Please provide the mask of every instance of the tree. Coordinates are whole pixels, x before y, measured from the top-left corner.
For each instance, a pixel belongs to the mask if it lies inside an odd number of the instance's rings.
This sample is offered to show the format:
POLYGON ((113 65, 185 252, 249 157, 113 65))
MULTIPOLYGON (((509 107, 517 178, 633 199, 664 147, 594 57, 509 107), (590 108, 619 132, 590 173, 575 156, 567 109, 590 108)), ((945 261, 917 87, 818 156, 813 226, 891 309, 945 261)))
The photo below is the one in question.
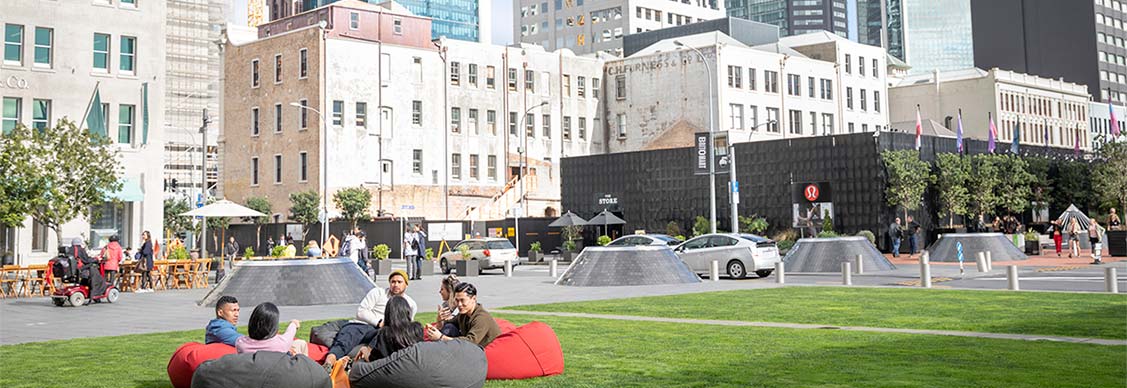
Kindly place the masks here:
POLYGON ((242 219, 245 221, 252 221, 256 227, 256 238, 255 247, 261 246, 260 238, 262 226, 270 221, 270 215, 272 212, 272 207, 270 201, 263 197, 251 197, 246 200, 246 206, 251 209, 259 212, 265 214, 265 216, 257 217, 246 217, 242 219))
POLYGON ((1118 206, 1121 211, 1127 208, 1127 142, 1110 142, 1101 144, 1097 150, 1099 161, 1093 166, 1091 180, 1095 196, 1105 205, 1118 206))
POLYGON ((1054 189, 1051 193, 1052 203, 1052 208, 1059 212, 1065 210, 1071 203, 1076 205, 1084 211, 1091 202, 1093 186, 1092 187, 1090 168, 1094 169, 1094 166, 1089 166, 1086 162, 1078 161, 1063 160, 1054 162, 1050 170, 1054 178, 1054 189))
POLYGON ((165 199, 163 208, 164 216, 164 228, 166 233, 166 237, 176 235, 182 232, 194 229, 192 217, 188 216, 182 216, 179 214, 192 210, 187 199, 165 199))
POLYGON ((1031 192, 1030 200, 1033 202, 1032 208, 1039 211, 1048 208, 1053 188, 1053 181, 1050 176, 1050 164, 1049 160, 1043 157, 1025 157, 1026 169, 1033 178, 1029 185, 1031 192))
POLYGON ((962 157, 956 154, 946 153, 937 154, 936 173, 933 177, 933 182, 937 190, 940 212, 949 215, 949 226, 954 226, 953 215, 967 215, 970 196, 967 188, 971 170, 970 159, 962 157))
POLYGON ((1023 159, 1015 155, 999 155, 999 180, 1000 184, 996 188, 996 195, 998 202, 999 210, 1012 214, 1024 212, 1029 207, 1032 194, 1031 185, 1035 178, 1026 169, 1027 164, 1023 159))
POLYGON ((34 162, 43 177, 44 192, 32 208, 31 214, 40 222, 55 231, 58 241, 62 241, 61 226, 83 214, 90 220, 98 218, 97 210, 106 200, 106 193, 119 190, 123 186, 115 174, 120 165, 116 151, 107 137, 92 134, 77 127, 73 121, 61 118, 54 127, 44 127, 35 138, 35 142, 42 145, 43 158, 34 162))
POLYGON ((42 139, 38 139, 37 133, 19 123, 13 130, 0 136, 0 171, 3 171, 4 179, 0 180, 0 225, 14 228, 22 225, 25 219, 43 196, 47 187, 41 170, 36 161, 45 159, 42 139))
POLYGON ((350 222, 353 228, 355 228, 359 219, 366 218, 371 218, 368 211, 371 205, 371 192, 362 187, 356 187, 343 189, 334 194, 333 199, 334 203, 341 211, 342 217, 350 222))
MULTIPOLYGON (((289 197, 291 204, 289 218, 302 224, 302 239, 304 242, 308 229, 308 225, 312 224, 318 221, 319 207, 320 197, 318 192, 313 190, 303 192, 291 193, 289 197)), ((328 227, 327 222, 326 225, 322 225, 323 229, 328 227)))
POLYGON ((740 226, 740 231, 744 233, 759 234, 764 234, 769 227, 769 225, 766 219, 757 215, 753 215, 750 217, 739 216, 738 219, 740 226))
POLYGON ((666 234, 670 236, 676 236, 681 235, 681 231, 680 226, 676 221, 669 221, 666 226, 666 234))
POLYGON ((974 214, 980 216, 987 214, 992 214, 999 204, 999 200, 996 196, 996 189, 1000 183, 998 160, 1000 156, 988 154, 980 154, 971 158, 971 172, 968 181, 970 199, 969 210, 974 214))
POLYGON ((883 151, 881 155, 888 175, 888 182, 886 190, 887 203, 894 207, 902 207, 906 218, 908 211, 918 209, 923 201, 923 195, 928 183, 930 175, 930 167, 928 163, 919 159, 919 152, 912 150, 901 150, 899 151, 883 151))

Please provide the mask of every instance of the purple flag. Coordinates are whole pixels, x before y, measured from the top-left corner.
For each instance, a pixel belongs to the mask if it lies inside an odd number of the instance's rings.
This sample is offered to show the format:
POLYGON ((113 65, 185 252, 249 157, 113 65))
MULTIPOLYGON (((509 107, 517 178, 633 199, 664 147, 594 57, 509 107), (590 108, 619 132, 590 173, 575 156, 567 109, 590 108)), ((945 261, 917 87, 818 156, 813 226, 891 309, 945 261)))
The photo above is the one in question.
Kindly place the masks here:
POLYGON ((957 134, 956 132, 957 150, 959 154, 963 153, 963 128, 961 116, 961 108, 958 113, 957 134))
POLYGON ((988 115, 989 122, 988 141, 988 152, 992 154, 995 151, 996 145, 995 143, 997 135, 997 130, 992 117, 988 115))
POLYGON ((1118 123, 1117 118, 1114 112, 1114 108, 1112 104, 1110 99, 1108 99, 1110 118, 1111 133, 1113 137, 1118 137, 1120 134, 1120 128, 1118 123))

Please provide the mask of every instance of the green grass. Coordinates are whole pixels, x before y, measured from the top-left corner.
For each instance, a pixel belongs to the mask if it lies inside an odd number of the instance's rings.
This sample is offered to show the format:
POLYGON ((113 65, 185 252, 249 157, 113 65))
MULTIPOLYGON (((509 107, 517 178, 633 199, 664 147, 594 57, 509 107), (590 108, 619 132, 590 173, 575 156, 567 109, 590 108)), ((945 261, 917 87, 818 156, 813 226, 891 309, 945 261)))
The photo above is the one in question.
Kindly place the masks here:
MULTIPOLYGON (((490 381, 486 387, 562 386, 589 387, 630 386, 763 386, 986 387, 1122 387, 1127 371, 1127 347, 919 335, 676 324, 575 318, 498 315, 519 324, 538 319, 551 325, 559 336, 565 353, 566 369, 564 375, 521 381, 490 381)), ((5 346, 0 346, 0 387, 169 387, 165 369, 169 356, 182 342, 202 340, 203 330, 70 340, 5 346)), ((304 322, 302 333, 306 328, 321 322, 304 322)))
POLYGON ((1094 338, 1127 339, 1127 296, 1106 294, 1046 293, 1022 292, 821 287, 788 287, 771 289, 731 291, 581 302, 506 307, 510 310, 572 312, 681 318, 820 324, 826 325, 948 330, 1067 336, 1094 338))

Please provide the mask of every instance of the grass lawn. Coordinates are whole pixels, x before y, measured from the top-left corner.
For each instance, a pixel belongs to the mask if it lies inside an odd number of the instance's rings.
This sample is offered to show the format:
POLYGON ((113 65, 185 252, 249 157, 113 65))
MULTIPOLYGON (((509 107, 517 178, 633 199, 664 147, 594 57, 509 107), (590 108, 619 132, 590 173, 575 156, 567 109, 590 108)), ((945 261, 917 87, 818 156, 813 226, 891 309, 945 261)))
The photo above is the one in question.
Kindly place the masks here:
MULTIPOLYGON (((630 386, 815 386, 832 387, 863 386, 907 387, 937 386, 952 387, 1027 387, 1042 386, 1071 387, 1122 387, 1127 371, 1127 347, 918 335, 675 324, 575 318, 498 315, 519 324, 538 319, 551 325, 560 337, 567 366, 563 376, 520 381, 491 381, 486 387, 562 386, 591 387, 630 386)), ((0 387, 170 387, 165 370, 169 356, 181 342, 202 340, 203 330, 45 342, 0 347, 0 387)), ((307 328, 321 322, 304 322, 302 336, 309 334, 307 328)))
POLYGON ((782 322, 852 326, 949 330, 1122 339, 1127 339, 1127 295, 989 291, 933 290, 885 288, 787 287, 771 289, 730 291, 583 302, 506 307, 511 310, 550 311, 744 321, 782 322))

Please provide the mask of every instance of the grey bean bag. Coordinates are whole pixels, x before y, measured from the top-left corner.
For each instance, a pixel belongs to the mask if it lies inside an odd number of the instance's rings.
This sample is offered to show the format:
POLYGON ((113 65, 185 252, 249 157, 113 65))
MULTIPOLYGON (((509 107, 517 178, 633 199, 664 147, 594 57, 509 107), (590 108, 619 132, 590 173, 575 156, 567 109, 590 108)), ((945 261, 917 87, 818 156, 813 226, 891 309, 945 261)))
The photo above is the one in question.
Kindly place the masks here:
POLYGON ((332 383, 325 369, 304 355, 291 355, 287 353, 262 351, 248 354, 230 354, 215 360, 206 361, 197 368, 192 378, 191 388, 236 388, 241 387, 252 388, 266 387, 279 388, 332 388, 332 383))
POLYGON ((311 328, 310 333, 310 343, 322 345, 326 347, 331 347, 334 339, 337 334, 344 325, 348 324, 349 321, 345 320, 339 320, 337 321, 331 321, 321 325, 311 328))
POLYGON ((376 388, 389 387, 412 388, 445 387, 457 388, 482 387, 486 379, 487 363, 484 351, 475 344, 461 340, 422 342, 396 352, 385 358, 371 362, 355 362, 349 373, 351 388, 376 388))

